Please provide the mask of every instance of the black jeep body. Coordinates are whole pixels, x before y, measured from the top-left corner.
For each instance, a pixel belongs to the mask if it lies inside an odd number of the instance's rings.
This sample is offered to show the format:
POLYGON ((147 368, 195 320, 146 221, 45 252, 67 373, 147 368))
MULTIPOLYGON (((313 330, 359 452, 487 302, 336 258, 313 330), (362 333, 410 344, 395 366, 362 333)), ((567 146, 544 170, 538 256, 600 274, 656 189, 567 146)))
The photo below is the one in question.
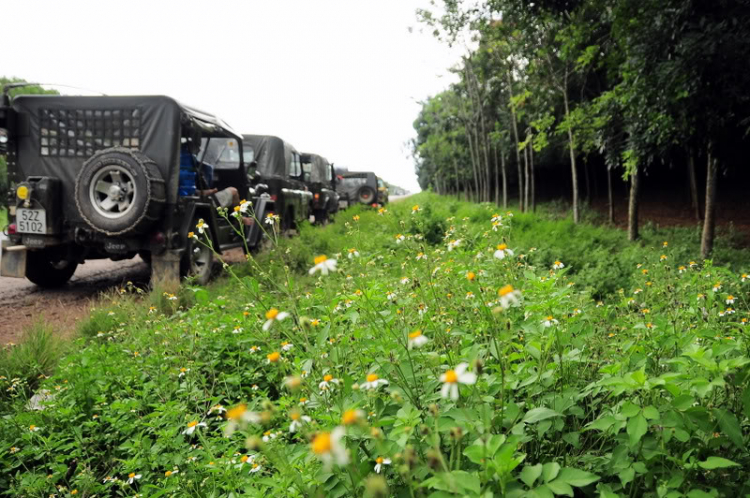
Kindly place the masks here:
POLYGON ((349 171, 341 174, 340 191, 341 196, 345 199, 347 205, 350 206, 356 203, 360 203, 368 205, 377 205, 378 201, 378 183, 377 176, 372 172, 353 172, 349 171))
POLYGON ((281 216, 281 229, 295 229, 299 222, 309 220, 310 214, 310 207, 313 196, 303 181, 302 165, 300 155, 292 145, 275 136, 255 135, 243 135, 243 147, 246 162, 253 164, 254 170, 250 172, 254 179, 253 186, 261 189, 270 196, 267 210, 281 216))
POLYGON ((315 224, 322 224, 327 222, 331 219, 331 215, 338 211, 339 207, 339 196, 336 190, 336 177, 333 166, 329 161, 320 155, 309 153, 302 153, 301 156, 304 180, 309 189, 313 195, 311 207, 315 220, 315 224))
MULTIPOLYGON (((9 138, 0 151, 7 154, 10 189, 8 193, 10 221, 7 240, 3 242, 2 275, 27 278, 38 285, 51 287, 64 284, 72 275, 77 265, 88 259, 129 259, 139 254, 152 263, 154 283, 170 289, 179 283, 179 276, 194 275, 203 283, 210 277, 213 252, 187 235, 194 231, 199 218, 204 220, 203 237, 211 237, 214 249, 219 253, 233 247, 252 247, 260 241, 259 227, 249 227, 244 238, 239 236, 235 225, 217 216, 217 196, 202 194, 198 157, 221 143, 233 149, 237 159, 231 169, 216 175, 215 188, 235 187, 243 198, 249 195, 249 181, 241 145, 242 137, 217 117, 181 104, 166 96, 83 97, 35 95, 19 96, 11 101, 4 92, 0 110, 0 130, 9 138), (189 154, 187 148, 191 143, 194 147, 189 154)), ((253 198, 254 207, 263 209, 265 199, 253 198)))
POLYGON ((389 192, 388 187, 384 180, 380 177, 377 177, 378 186, 378 190, 377 201, 380 206, 384 206, 388 204, 389 200, 389 192))

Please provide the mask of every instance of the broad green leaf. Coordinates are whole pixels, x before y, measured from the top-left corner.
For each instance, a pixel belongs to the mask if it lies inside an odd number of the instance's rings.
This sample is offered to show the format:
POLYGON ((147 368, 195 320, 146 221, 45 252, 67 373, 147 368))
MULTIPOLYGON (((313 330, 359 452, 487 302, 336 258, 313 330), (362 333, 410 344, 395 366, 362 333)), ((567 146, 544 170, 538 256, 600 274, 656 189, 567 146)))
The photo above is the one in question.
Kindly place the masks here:
POLYGON ((554 493, 547 485, 543 485, 539 487, 529 490, 526 496, 536 498, 554 498, 554 493))
POLYGON ((630 418, 635 416, 641 412, 641 408, 638 406, 630 402, 626 402, 622 407, 620 411, 621 415, 626 416, 624 417, 630 418))
POLYGON ((533 485, 542 473, 543 464, 537 464, 532 466, 528 465, 524 467, 519 476, 522 481, 529 487, 533 487, 533 485))
POLYGON ((628 420, 627 430, 630 440, 630 445, 635 446, 639 442, 643 435, 647 432, 648 424, 645 418, 642 414, 640 414, 628 420))
POLYGON ((566 483, 572 486, 579 487, 586 486, 600 479, 598 475, 578 469, 565 467, 561 470, 556 480, 566 483))
POLYGON ((545 407, 539 407, 528 411, 524 417, 523 422, 528 423, 533 423, 541 421, 550 418, 562 416, 560 413, 545 407))
POLYGON ((543 465, 542 473, 542 477, 545 483, 547 483, 557 477, 561 468, 559 464, 555 462, 550 462, 543 465))
POLYGON ((650 420, 656 420, 660 418, 660 415, 658 409, 651 405, 648 406, 643 409, 643 413, 645 417, 646 418, 650 420))
POLYGON ((594 429, 604 431, 608 429, 618 420, 611 416, 606 416, 598 419, 587 425, 584 430, 592 430, 594 429))
POLYGON ((699 462, 698 465, 705 469, 712 470, 712 469, 734 467, 740 465, 730 460, 724 458, 712 456, 707 458, 707 460, 703 462, 699 462))
POLYGON ((563 495, 573 497, 574 495, 574 491, 572 487, 568 483, 564 482, 559 479, 555 479, 555 480, 546 484, 547 487, 556 495, 563 495))
POLYGON ((734 414, 723 409, 715 408, 713 412, 717 419, 722 432, 740 449, 744 449, 744 441, 742 432, 739 421, 734 414))

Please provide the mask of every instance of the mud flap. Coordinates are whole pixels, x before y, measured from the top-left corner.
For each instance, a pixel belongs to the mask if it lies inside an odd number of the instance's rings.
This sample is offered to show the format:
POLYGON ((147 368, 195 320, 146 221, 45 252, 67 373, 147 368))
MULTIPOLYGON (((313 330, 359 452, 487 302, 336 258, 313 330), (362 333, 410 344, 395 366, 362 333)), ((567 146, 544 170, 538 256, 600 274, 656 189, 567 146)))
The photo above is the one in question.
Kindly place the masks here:
POLYGON ((163 253, 158 255, 152 254, 152 273, 151 282, 152 288, 161 292, 176 293, 180 286, 180 262, 182 255, 182 250, 168 250, 163 253))
POLYGON ((250 225, 247 236, 247 245, 250 250, 255 249, 260 243, 263 233, 261 223, 264 223, 267 213, 268 205, 271 199, 267 197, 259 197, 254 208, 256 222, 250 225))
POLYGON ((27 256, 27 248, 22 245, 12 246, 8 240, 3 240, 1 248, 2 256, 0 259, 0 276, 18 278, 25 278, 26 274, 27 256))

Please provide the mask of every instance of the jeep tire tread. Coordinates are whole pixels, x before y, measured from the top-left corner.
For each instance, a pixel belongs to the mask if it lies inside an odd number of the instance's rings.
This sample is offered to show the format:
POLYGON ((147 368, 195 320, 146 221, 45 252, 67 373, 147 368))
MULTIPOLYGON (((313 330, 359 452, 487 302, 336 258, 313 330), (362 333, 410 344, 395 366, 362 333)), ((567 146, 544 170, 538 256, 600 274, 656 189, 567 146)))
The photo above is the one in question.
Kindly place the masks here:
POLYGON ((67 283, 73 275, 78 265, 78 262, 62 258, 56 256, 52 250, 31 250, 27 252, 26 278, 33 283, 43 288, 55 288, 60 287, 67 283))
POLYGON ((100 151, 86 161, 77 177, 75 187, 75 200, 79 213, 87 224, 95 230, 110 236, 144 233, 162 214, 166 199, 165 183, 155 163, 139 151, 120 147, 116 147, 100 151))

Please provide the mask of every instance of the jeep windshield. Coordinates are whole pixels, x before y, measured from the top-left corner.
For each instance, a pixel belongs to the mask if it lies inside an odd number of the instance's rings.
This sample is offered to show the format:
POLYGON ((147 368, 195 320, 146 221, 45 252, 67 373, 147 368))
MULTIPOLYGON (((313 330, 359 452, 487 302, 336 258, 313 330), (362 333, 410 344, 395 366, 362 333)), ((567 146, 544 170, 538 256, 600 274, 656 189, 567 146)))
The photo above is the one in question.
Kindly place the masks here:
MULTIPOLYGON (((241 161, 238 141, 232 138, 212 138, 209 140, 203 139, 201 143, 201 149, 198 156, 204 162, 213 166, 218 169, 234 169, 239 168, 241 161)), ((243 151, 244 155, 244 161, 248 163, 253 161, 253 154, 252 149, 247 149, 243 151)))

